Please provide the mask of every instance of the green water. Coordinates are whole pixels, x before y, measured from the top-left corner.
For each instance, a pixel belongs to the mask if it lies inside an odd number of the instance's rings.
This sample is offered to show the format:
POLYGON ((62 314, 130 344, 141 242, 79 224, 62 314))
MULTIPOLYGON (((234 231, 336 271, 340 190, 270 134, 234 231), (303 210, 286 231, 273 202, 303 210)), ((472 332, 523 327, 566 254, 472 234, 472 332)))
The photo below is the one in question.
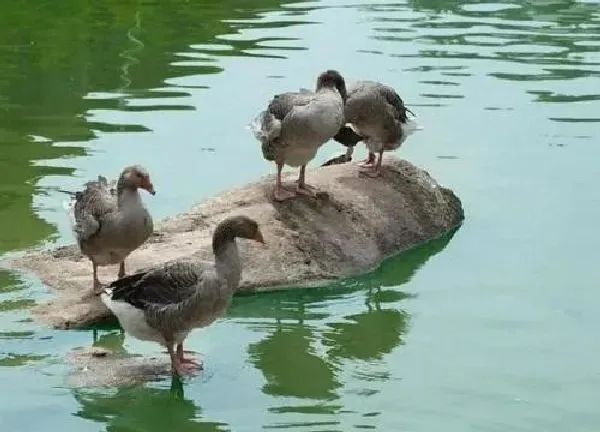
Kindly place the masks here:
MULTIPOLYGON (((398 154, 423 167, 462 198, 467 220, 457 232, 389 261, 373 274, 320 289, 237 298, 226 318, 189 338, 188 348, 204 354, 205 372, 181 385, 165 380, 137 387, 75 390, 66 385, 65 352, 93 343, 92 331, 53 331, 31 322, 27 308, 48 296, 46 288, 32 275, 0 272, 0 431, 255 431, 266 429, 309 431, 379 430, 384 431, 596 431, 600 422, 599 267, 596 263, 600 204, 597 188, 600 118, 600 7, 599 1, 521 0, 510 3, 443 0, 368 3, 330 0, 296 3, 267 0, 137 1, 0 1, 0 253, 73 241, 58 189, 74 189, 97 174, 116 175, 123 165, 138 161, 150 168, 158 194, 144 199, 157 219, 184 210, 193 202, 272 171, 246 126, 274 92, 312 86, 317 72, 334 66, 350 79, 375 78, 395 86, 426 128, 410 138, 398 154)), ((100 330, 97 344, 145 355, 162 355, 160 347, 121 336, 116 329, 100 330)), ((332 142, 323 148, 313 166, 341 150, 332 142)))

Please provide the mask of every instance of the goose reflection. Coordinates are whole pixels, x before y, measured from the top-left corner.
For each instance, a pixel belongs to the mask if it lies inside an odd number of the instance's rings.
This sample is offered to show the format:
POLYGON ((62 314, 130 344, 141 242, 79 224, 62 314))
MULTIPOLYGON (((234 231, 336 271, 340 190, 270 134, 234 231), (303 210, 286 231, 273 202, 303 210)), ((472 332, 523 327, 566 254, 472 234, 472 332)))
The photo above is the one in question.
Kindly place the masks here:
POLYGON ((336 371, 328 361, 319 354, 316 345, 318 341, 318 331, 312 324, 322 317, 307 310, 306 297, 302 295, 293 299, 282 299, 278 301, 277 296, 267 296, 275 299, 276 307, 269 310, 277 315, 274 323, 261 326, 260 330, 268 333, 263 339, 249 346, 248 350, 250 362, 263 373, 266 382, 262 388, 263 393, 276 398, 276 405, 267 408, 271 412, 283 415, 282 419, 278 418, 275 424, 263 427, 295 428, 302 426, 330 428, 340 423, 336 416, 340 404, 334 402, 341 396, 336 392, 342 385, 336 376, 336 371), (318 417, 306 422, 306 415, 318 417))
POLYGON ((342 359, 378 360, 402 343, 402 336, 406 332, 409 319, 409 314, 404 310, 399 310, 394 307, 399 307, 396 301, 409 296, 389 290, 387 297, 381 296, 381 288, 376 288, 375 294, 370 287, 366 297, 366 311, 347 315, 344 317, 344 321, 327 323, 328 329, 323 332, 323 344, 328 347, 328 357, 337 362, 342 359), (381 308, 384 303, 389 303, 390 308, 381 308))
POLYGON ((109 331, 99 336, 99 331, 103 328, 94 327, 92 331, 93 333, 93 346, 105 348, 115 353, 126 353, 124 346, 125 337, 125 333, 121 329, 109 331))
POLYGON ((73 389, 74 397, 81 406, 73 415, 85 419, 104 424, 107 432, 141 431, 146 432, 173 430, 178 432, 193 431, 217 432, 231 429, 226 424, 203 419, 199 416, 201 411, 191 400, 185 398, 182 381, 176 377, 172 377, 169 387, 163 382, 151 386, 145 385, 118 388, 114 391, 109 391, 102 389, 73 389))
MULTIPOLYGON (((262 390, 266 395, 286 397, 280 406, 273 406, 268 410, 286 415, 290 425, 304 424, 308 416, 319 415, 310 419, 310 424, 338 424, 337 415, 343 406, 344 389, 352 386, 345 371, 348 362, 371 365, 402 344, 411 317, 403 306, 407 299, 415 297, 400 290, 399 286, 407 282, 428 259, 442 250, 454 235, 454 231, 429 243, 386 261, 378 270, 370 274, 341 282, 333 286, 236 297, 228 315, 231 319, 237 319, 255 331, 265 334, 261 340, 248 346, 249 360, 263 375, 265 380, 262 390)), ((371 370, 366 375, 386 378, 390 373, 371 370)))
POLYGON ((250 359, 257 369, 262 371, 267 382, 263 387, 263 392, 270 395, 289 396, 306 399, 329 400, 339 398, 335 391, 341 385, 336 379, 331 366, 322 358, 317 353, 313 345, 315 339, 314 330, 300 320, 296 323, 283 323, 278 319, 275 325, 270 328, 271 333, 259 342, 250 346, 249 351, 250 359))

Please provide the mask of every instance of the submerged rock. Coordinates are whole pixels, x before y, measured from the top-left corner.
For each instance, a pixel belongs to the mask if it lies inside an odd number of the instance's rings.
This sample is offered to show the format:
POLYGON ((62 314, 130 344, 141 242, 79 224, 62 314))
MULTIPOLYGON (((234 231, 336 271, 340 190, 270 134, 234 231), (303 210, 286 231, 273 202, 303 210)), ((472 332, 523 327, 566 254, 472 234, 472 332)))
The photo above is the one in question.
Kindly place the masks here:
MULTIPOLYGON (((307 181, 319 190, 316 198, 299 197, 280 203, 273 201, 273 175, 259 181, 218 195, 192 207, 189 211, 166 219, 156 225, 154 234, 148 242, 131 254, 126 263, 128 273, 160 262, 194 255, 203 260, 212 260, 211 237, 215 225, 230 215, 245 214, 257 220, 260 225, 267 245, 263 247, 243 240, 238 241, 244 265, 239 291, 262 291, 319 284, 329 280, 360 274, 374 269, 385 258, 437 237, 459 225, 464 218, 461 203, 452 191, 437 184, 428 173, 406 161, 390 155, 384 158, 383 176, 377 180, 359 176, 357 166, 353 164, 334 165, 310 170, 307 174, 307 181)), ((58 328, 80 327, 114 318, 97 297, 91 295, 92 270, 90 261, 81 255, 75 244, 52 250, 32 252, 9 262, 10 267, 31 271, 56 293, 55 297, 33 309, 33 314, 38 320, 58 328)), ((99 279, 106 283, 116 278, 118 267, 99 268, 99 279)), ((294 170, 285 177, 286 182, 293 183, 297 174, 294 170)))
POLYGON ((108 349, 96 347, 80 347, 67 354, 67 359, 70 369, 68 384, 73 387, 94 387, 134 385, 150 381, 160 380, 170 376, 171 370, 168 356, 159 357, 145 357, 115 352, 108 349))

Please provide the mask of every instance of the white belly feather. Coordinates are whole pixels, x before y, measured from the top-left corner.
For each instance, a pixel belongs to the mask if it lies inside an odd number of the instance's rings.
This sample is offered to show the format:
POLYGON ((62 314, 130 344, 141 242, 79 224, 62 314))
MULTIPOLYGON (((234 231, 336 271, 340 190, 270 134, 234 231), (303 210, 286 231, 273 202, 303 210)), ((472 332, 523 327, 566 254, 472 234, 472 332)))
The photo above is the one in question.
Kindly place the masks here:
POLYGON ((118 301, 113 301, 108 293, 102 293, 100 297, 102 301, 114 314, 118 319, 125 332, 140 340, 157 342, 163 345, 166 345, 165 341, 160 332, 148 325, 143 311, 134 307, 126 302, 118 301))

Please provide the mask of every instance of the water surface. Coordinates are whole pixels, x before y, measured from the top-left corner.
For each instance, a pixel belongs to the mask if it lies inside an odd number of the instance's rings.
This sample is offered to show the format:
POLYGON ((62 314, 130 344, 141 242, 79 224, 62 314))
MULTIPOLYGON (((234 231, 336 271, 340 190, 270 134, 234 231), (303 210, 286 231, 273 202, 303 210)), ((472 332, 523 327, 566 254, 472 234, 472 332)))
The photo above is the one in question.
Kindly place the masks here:
MULTIPOLYGON (((422 431, 592 431, 600 422, 600 359, 596 331, 600 323, 595 305, 599 303, 596 227, 600 214, 596 184, 600 119, 600 9, 598 1, 536 1, 480 2, 460 0, 283 2, 268 0, 129 2, 32 1, 0 3, 0 253, 72 242, 60 189, 74 189, 99 174, 115 176, 123 165, 139 161, 150 168, 158 194, 144 199, 158 219, 183 210, 199 200, 272 171, 246 126, 274 92, 312 86, 320 70, 335 67, 351 79, 376 79, 395 86, 426 128, 410 138, 398 154, 424 168, 461 197, 467 218, 460 230, 389 261, 373 274, 318 289, 238 298, 225 319, 189 338, 188 347, 204 355, 207 370, 182 385, 169 379, 129 388, 73 389, 66 386, 65 352, 93 342, 92 331, 53 331, 31 322, 27 308, 48 296, 46 289, 34 276, 0 271, 0 378, 5 388, 0 396, 0 430, 37 431, 210 431, 278 429, 305 431, 345 431, 359 429, 422 431)), ((117 329, 102 329, 96 344, 146 355, 160 355, 161 348, 120 335, 117 329)), ((321 150, 315 165, 341 150, 332 142, 321 150)))

